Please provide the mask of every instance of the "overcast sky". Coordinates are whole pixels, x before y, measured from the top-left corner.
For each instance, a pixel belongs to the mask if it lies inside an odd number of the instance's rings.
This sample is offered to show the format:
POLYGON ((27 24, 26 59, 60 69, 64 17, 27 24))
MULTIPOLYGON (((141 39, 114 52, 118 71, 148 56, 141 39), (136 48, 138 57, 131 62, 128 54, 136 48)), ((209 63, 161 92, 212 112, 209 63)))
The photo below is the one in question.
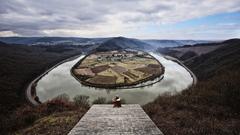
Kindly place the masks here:
POLYGON ((98 37, 121 36, 146 39, 224 39, 240 37, 240 0, 0 0, 0 36, 63 36, 86 37, 98 37))

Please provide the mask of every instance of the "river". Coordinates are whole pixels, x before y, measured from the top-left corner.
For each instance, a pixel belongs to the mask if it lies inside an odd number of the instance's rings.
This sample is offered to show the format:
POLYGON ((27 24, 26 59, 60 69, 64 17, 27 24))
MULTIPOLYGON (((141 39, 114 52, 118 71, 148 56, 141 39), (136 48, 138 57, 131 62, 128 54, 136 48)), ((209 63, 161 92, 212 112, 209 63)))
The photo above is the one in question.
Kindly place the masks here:
POLYGON ((83 85, 79 82, 71 75, 70 70, 78 61, 85 56, 81 56, 73 60, 64 63, 60 65, 53 69, 41 78, 38 82, 36 88, 36 93, 40 100, 40 101, 44 102, 52 99, 57 96, 61 94, 65 94, 69 95, 70 99, 72 99, 77 95, 84 95, 89 96, 90 103, 99 97, 103 97, 107 99, 107 100, 111 100, 115 95, 118 95, 126 101, 126 103, 131 103, 143 105, 154 100, 161 94, 167 93, 174 94, 183 90, 187 88, 192 85, 193 79, 191 75, 186 68, 173 61, 165 58, 159 54, 153 53, 149 53, 153 56, 165 67, 164 77, 161 81, 156 83, 152 85, 139 88, 119 89, 104 89, 89 87, 83 85))

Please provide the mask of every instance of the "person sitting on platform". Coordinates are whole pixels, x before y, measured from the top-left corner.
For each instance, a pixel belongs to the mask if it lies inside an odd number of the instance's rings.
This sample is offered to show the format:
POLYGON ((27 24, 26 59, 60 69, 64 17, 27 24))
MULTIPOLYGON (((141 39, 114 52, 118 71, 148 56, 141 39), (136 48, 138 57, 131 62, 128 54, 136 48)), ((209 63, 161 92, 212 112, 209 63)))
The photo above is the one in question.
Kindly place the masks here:
POLYGON ((121 100, 119 96, 117 95, 112 99, 113 107, 121 107, 121 100))

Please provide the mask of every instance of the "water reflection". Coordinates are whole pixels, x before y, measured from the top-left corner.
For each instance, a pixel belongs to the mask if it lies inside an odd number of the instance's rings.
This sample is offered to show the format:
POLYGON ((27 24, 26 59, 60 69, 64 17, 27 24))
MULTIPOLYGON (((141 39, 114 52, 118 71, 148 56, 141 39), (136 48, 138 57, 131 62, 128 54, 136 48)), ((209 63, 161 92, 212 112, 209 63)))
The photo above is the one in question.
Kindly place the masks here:
POLYGON ((55 68, 42 78, 38 83, 36 90, 37 94, 41 101, 46 101, 64 93, 68 94, 71 100, 77 95, 85 95, 89 96, 90 103, 99 97, 104 97, 108 100, 110 100, 116 95, 118 95, 126 100, 126 103, 136 103, 142 105, 154 100, 158 95, 167 92, 173 93, 178 92, 186 88, 192 84, 193 80, 189 72, 185 68, 174 62, 166 59, 160 55, 153 53, 150 54, 160 61, 165 68, 165 72, 164 77, 161 81, 150 86, 143 87, 139 88, 123 89, 114 89, 110 90, 90 87, 82 85, 71 75, 70 70, 75 63, 85 56, 81 56, 76 59, 62 64, 55 68))

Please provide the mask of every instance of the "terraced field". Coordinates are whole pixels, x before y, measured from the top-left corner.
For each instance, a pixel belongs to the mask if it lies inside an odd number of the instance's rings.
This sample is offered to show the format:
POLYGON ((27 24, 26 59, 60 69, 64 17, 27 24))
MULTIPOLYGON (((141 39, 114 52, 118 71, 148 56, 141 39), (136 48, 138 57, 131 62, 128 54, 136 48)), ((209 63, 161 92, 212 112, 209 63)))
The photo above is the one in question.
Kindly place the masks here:
POLYGON ((118 87, 135 85, 146 81, 155 79, 155 78, 160 76, 164 73, 164 69, 160 62, 153 57, 147 53, 140 51, 129 51, 123 50, 125 51, 119 51, 99 52, 88 55, 76 64, 72 69, 73 74, 82 84, 90 86, 98 87, 111 88, 118 87))

